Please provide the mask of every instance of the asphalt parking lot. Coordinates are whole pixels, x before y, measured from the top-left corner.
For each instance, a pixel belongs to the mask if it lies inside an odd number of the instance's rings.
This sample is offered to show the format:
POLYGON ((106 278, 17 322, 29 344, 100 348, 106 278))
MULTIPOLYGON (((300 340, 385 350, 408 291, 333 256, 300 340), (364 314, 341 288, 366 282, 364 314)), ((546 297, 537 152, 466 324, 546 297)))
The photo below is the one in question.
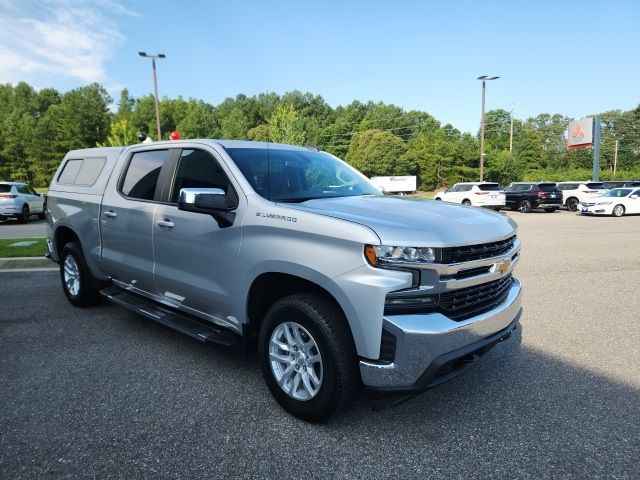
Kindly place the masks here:
POLYGON ((5 238, 9 238, 46 237, 46 221, 37 219, 34 215, 28 224, 21 224, 16 220, 12 219, 0 221, 0 239, 5 238))
POLYGON ((203 345, 190 338, 108 304, 81 311, 66 303, 56 272, 0 273, 0 479, 67 478, 452 478, 640 478, 640 294, 640 217, 586 218, 568 212, 523 214, 509 213, 519 224, 523 256, 516 273, 525 287, 525 308, 519 333, 495 348, 466 374, 399 407, 374 413, 365 399, 326 425, 309 425, 286 414, 269 395, 254 358, 245 358, 237 351, 203 345))

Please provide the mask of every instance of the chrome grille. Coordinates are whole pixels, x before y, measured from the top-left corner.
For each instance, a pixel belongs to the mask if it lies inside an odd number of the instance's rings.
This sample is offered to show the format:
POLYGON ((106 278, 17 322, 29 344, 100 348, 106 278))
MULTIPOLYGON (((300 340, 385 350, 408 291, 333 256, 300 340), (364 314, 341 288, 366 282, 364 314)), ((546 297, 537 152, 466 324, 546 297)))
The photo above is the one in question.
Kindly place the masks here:
POLYGON ((440 263, 447 264, 451 264, 471 261, 495 257, 507 252, 513 247, 516 237, 515 235, 507 239, 495 242, 465 246, 455 247, 447 247, 442 249, 440 263))
POLYGON ((440 311, 448 317, 454 320, 463 320, 487 311, 495 307, 504 301, 507 296, 513 280, 513 276, 509 275, 501 279, 475 286, 460 289, 441 294, 439 307, 440 311))

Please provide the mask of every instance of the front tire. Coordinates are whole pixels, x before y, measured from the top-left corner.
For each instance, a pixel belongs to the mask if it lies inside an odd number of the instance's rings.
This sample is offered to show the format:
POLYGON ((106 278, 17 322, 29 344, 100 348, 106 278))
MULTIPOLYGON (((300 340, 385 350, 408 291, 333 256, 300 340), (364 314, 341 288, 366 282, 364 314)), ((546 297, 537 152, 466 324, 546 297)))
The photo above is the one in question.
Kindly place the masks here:
POLYGON ((74 241, 66 244, 62 250, 60 257, 60 273, 63 290, 70 303, 79 307, 85 307, 96 303, 99 299, 98 292, 93 285, 92 276, 86 263, 80 244, 74 241))
POLYGON ((308 293, 291 295, 278 300, 267 312, 260 328, 259 341, 259 359, 264 379, 273 396, 283 408, 293 415, 310 422, 322 421, 351 404, 358 392, 360 383, 355 346, 347 322, 338 306, 324 295, 308 293))
POLYGON ((578 206, 579 202, 578 199, 572 197, 567 200, 566 205, 568 211, 574 212, 578 210, 578 206))
POLYGON ((619 204, 615 206, 612 211, 612 215, 615 217, 622 217, 625 213, 625 209, 623 205, 619 204))

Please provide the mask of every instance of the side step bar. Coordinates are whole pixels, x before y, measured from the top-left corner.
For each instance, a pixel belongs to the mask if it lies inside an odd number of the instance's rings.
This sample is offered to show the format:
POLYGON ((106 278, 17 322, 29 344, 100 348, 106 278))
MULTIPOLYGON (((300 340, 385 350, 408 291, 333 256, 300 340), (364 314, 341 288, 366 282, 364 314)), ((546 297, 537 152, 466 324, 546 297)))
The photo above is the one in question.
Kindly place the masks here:
POLYGON ((100 290, 100 294, 110 301, 125 308, 194 338, 200 341, 226 346, 232 346, 240 343, 240 337, 232 332, 167 309, 140 297, 129 293, 116 287, 100 290))

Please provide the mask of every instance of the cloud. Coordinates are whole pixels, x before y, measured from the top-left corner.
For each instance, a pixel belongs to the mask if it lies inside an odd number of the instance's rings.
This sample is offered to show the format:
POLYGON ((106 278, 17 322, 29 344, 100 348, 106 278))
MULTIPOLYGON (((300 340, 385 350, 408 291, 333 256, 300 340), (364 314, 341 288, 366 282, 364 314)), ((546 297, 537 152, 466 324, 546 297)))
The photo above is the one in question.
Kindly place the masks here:
POLYGON ((34 0, 22 1, 0 0, 0 83, 31 79, 35 76, 54 75, 78 79, 84 82, 102 81, 108 78, 105 69, 105 63, 125 40, 113 18, 125 15, 137 15, 114 0, 34 0))

